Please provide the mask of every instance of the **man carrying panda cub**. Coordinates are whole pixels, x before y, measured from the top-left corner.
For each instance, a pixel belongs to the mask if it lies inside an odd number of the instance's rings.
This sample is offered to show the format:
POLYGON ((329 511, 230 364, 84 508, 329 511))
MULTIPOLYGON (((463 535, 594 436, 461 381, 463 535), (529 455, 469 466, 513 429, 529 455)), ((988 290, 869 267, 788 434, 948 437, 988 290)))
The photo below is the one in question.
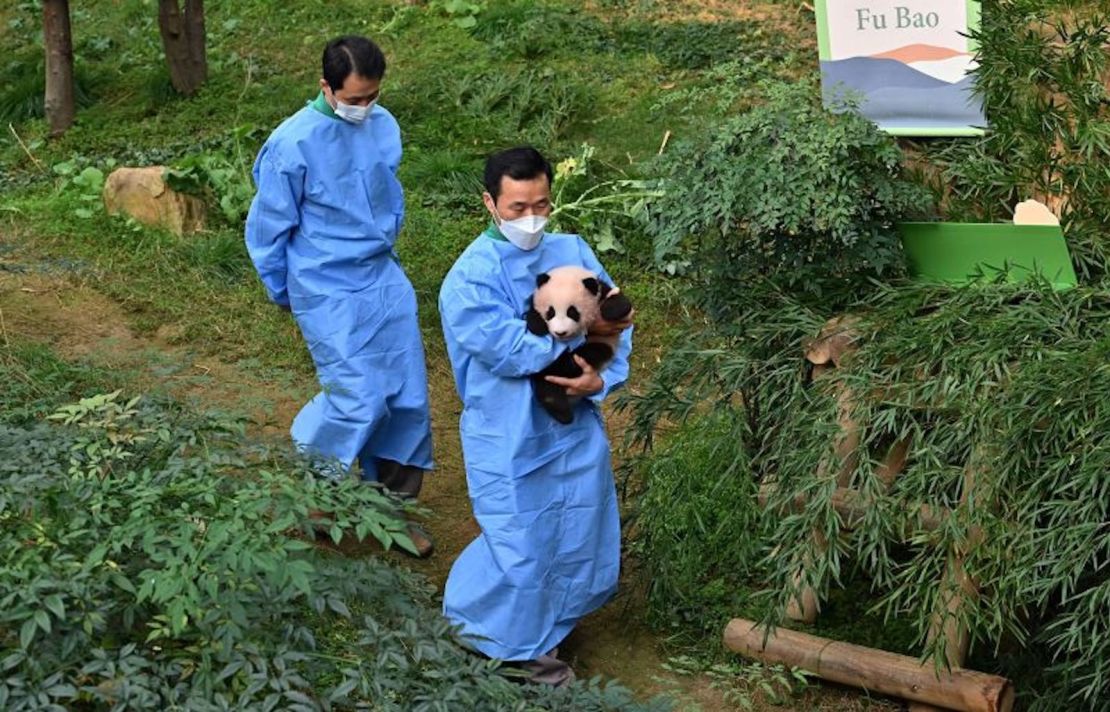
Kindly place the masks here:
POLYGON ((562 685, 574 679, 570 666, 557 658, 557 648, 581 618, 611 599, 617 587, 620 557, 620 526, 607 437, 599 410, 599 402, 628 379, 632 314, 617 323, 602 319, 591 326, 589 335, 617 341, 612 357, 600 372, 575 356, 582 375, 568 378, 548 377, 547 381, 563 386, 574 401, 571 422, 563 424, 550 415, 535 396, 530 377, 554 363, 564 351, 582 345, 585 334, 569 341, 530 332, 526 319, 538 278, 559 267, 575 266, 590 271, 603 285, 613 283, 586 242, 580 236, 543 232, 551 209, 552 166, 537 150, 523 146, 498 153, 487 159, 484 202, 492 217, 491 225, 463 252, 445 278, 438 300, 447 348, 463 407, 460 428, 470 498, 482 533, 462 553, 450 571, 444 595, 444 614, 476 649, 491 658, 521 662, 535 682, 562 685))

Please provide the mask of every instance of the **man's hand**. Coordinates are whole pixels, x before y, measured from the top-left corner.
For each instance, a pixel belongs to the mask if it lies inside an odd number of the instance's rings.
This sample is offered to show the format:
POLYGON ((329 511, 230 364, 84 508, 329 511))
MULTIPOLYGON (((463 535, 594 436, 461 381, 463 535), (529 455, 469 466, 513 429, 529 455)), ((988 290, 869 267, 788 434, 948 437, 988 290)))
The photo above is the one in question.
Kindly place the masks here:
POLYGON ((574 397, 594 395, 604 388, 604 381, 593 367, 578 355, 573 358, 583 372, 578 378, 568 378, 553 376, 546 376, 545 380, 554 384, 566 387, 568 396, 574 397))
POLYGON ((589 331, 589 335, 606 337, 617 336, 624 330, 632 326, 635 310, 633 309, 622 321, 607 321, 603 319, 599 319, 596 323, 592 325, 589 331))
MULTIPOLYGON (((622 331, 633 325, 633 318, 636 310, 632 309, 625 318, 619 321, 608 321, 599 316, 598 321, 589 328, 589 335, 605 337, 619 336, 622 331)), ((613 288, 605 297, 609 298, 620 293, 620 288, 613 288)))

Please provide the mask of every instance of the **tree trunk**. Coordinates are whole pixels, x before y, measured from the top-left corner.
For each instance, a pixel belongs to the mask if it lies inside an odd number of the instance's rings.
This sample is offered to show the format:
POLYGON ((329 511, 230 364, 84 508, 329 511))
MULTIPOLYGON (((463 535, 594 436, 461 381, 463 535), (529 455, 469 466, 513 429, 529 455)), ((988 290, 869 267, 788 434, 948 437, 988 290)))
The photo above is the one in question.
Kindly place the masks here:
POLYGON ((72 37, 71 33, 69 5, 68 0, 43 0, 43 24, 45 55, 45 85, 44 108, 52 136, 60 136, 73 124, 75 114, 75 102, 72 37))
POLYGON ((185 0, 183 14, 178 0, 159 0, 159 27, 163 42, 164 51, 173 87, 179 93, 188 96, 192 96, 207 78, 207 67, 205 47, 205 29, 203 0, 185 0))

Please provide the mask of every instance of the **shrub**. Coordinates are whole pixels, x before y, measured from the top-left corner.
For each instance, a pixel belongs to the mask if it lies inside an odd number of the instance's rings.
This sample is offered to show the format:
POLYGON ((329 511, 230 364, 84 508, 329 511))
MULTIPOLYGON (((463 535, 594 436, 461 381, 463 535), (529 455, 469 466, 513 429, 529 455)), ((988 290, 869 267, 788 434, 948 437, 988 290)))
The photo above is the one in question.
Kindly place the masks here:
MULTIPOLYGON (((176 161, 163 173, 167 184, 171 189, 207 197, 219 206, 219 213, 229 225, 240 226, 245 219, 254 196, 255 188, 250 172, 249 159, 244 158, 241 149, 234 159, 221 152, 209 152, 193 153, 176 161)), ((240 135, 246 131, 245 126, 235 130, 235 141, 238 148, 240 135)))
POLYGON ((648 181, 629 178, 617 169, 615 178, 602 179, 606 172, 595 159, 596 147, 584 142, 577 154, 558 161, 555 166, 552 196, 554 208, 551 214, 551 230, 580 234, 590 240, 595 251, 601 254, 626 252, 625 241, 641 235, 647 200, 663 194, 648 181))
POLYGON ((713 298, 726 299, 754 275, 770 275, 792 287, 813 290, 899 271, 902 262, 894 222, 926 209, 929 201, 923 188, 903 178, 902 154, 893 141, 856 113, 836 114, 824 111, 811 84, 769 84, 765 103, 724 122, 705 138, 687 143, 669 154, 664 161, 666 195, 652 205, 656 260, 665 261, 682 248, 713 298))
POLYGON ((780 60, 784 55, 784 37, 777 33, 765 33, 758 23, 741 21, 719 21, 715 22, 647 23, 623 23, 615 28, 615 48, 625 52, 637 50, 654 54, 666 68, 692 70, 709 68, 716 64, 752 55, 771 56, 780 60))
POLYGON ((651 622, 681 638, 695 640, 707 638, 717 639, 725 622, 748 606, 763 540, 758 534, 763 523, 755 499, 755 480, 743 455, 738 458, 736 420, 715 415, 694 419, 649 460, 641 463, 646 471, 645 486, 633 522, 638 533, 632 546, 648 583, 648 599, 651 622))
POLYGON ((499 55, 530 60, 534 60, 552 55, 594 52, 610 32, 602 21, 581 9, 533 2, 498 3, 481 13, 472 31, 475 37, 489 43, 499 55))
MULTIPOLYGON (((978 80, 991 124, 983 138, 908 144, 927 159, 914 161, 936 187, 946 219, 1004 221, 1017 201, 1036 196, 1058 209, 1078 269, 1092 286, 1059 294, 1042 285, 956 289, 868 279, 898 275, 891 222, 913 216, 926 202, 901 176, 895 145, 849 115, 833 119, 816 107, 809 89, 773 88, 767 102, 668 156, 668 195, 655 205, 657 257, 686 259, 693 273, 693 298, 711 317, 692 322, 680 346, 662 359, 642 393, 626 395, 637 439, 648 445, 668 422, 686 423, 674 445, 683 448, 707 411, 730 423, 706 434, 705 446, 733 454, 730 465, 776 487, 760 526, 752 526, 761 543, 733 545, 734 566, 763 573, 765 593, 753 606, 770 624, 781 622, 801 561, 812 561, 805 580, 828 602, 842 585, 870 587, 873 612, 904 627, 865 644, 918 651, 940 662, 944 641, 925 644, 951 550, 966 550, 965 569, 981 590, 953 613, 972 633, 973 666, 1006 672, 1016 681, 1022 706, 1033 710, 1110 709, 1110 628, 1100 611, 1110 600, 1105 474, 1110 466, 1107 294, 1107 125, 1108 17, 1102 4, 997 0, 985 3, 978 80), (830 458, 839 415, 833 385, 851 388, 856 419, 865 425, 851 484, 872 502, 858 527, 843 533, 832 500, 836 479, 816 475, 830 458), (859 317, 860 349, 833 378, 805 386, 801 360, 803 342, 843 309, 859 317), (908 466, 888 490, 877 475, 878 461, 892 441, 912 437, 908 466), (928 532, 917 515, 921 503, 953 511, 943 528, 928 532), (975 470, 977 497, 963 499, 964 471, 975 470), (973 531, 984 532, 982 544, 965 549, 973 531), (828 547, 815 544, 814 531, 824 532, 828 547)), ((695 536, 697 521, 643 518, 642 545, 674 556, 670 571, 692 570, 705 554, 693 547, 658 548, 657 542, 695 536)), ((659 612, 703 594, 704 581, 672 576, 652 604, 659 612)), ((667 448, 648 471, 647 499, 672 470, 673 451, 667 448)), ((736 489, 706 509, 751 511, 751 494, 736 489)), ((751 95, 731 88, 707 99, 728 107, 749 103, 751 95)), ((707 621, 692 617, 685 627, 696 633, 707 621)), ((712 481, 719 462, 696 473, 712 481)))
POLYGON ((462 154, 479 163, 490 153, 503 147, 530 143, 546 151, 566 140, 571 131, 591 117, 597 108, 598 90, 594 85, 552 67, 504 65, 495 71, 482 67, 461 75, 455 66, 447 63, 430 67, 400 91, 391 95, 389 107, 403 126, 412 126, 414 134, 409 140, 423 151, 462 154), (428 106, 435 106, 436 110, 429 117, 428 106))

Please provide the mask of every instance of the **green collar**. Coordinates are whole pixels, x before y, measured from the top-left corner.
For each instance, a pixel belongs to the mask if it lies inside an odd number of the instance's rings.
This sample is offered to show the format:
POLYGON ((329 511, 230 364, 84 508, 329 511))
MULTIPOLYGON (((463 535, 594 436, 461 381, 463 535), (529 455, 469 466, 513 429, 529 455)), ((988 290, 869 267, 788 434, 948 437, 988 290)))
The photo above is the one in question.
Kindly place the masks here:
POLYGON ((508 241, 497 227, 495 223, 491 220, 490 224, 483 233, 484 236, 503 242, 508 242, 508 241))
POLYGON ((315 100, 310 103, 313 108, 322 114, 330 118, 337 120, 341 120, 328 103, 324 95, 322 90, 321 90, 315 100))

